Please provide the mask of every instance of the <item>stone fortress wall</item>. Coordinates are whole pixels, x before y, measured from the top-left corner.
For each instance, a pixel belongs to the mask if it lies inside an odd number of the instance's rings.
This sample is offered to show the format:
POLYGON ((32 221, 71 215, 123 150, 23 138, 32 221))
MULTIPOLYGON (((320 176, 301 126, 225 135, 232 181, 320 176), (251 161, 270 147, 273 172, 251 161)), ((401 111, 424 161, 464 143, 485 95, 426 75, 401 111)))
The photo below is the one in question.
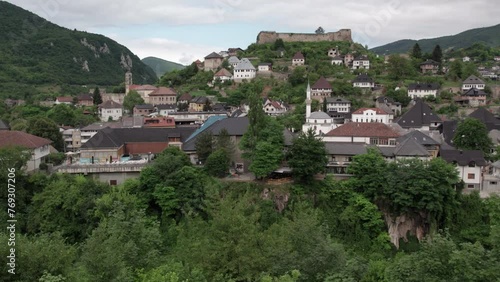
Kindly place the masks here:
POLYGON ((336 32, 329 32, 321 34, 309 33, 278 33, 274 31, 262 31, 258 34, 257 39, 257 44, 274 43, 277 39, 281 39, 285 42, 307 42, 330 41, 344 41, 353 42, 350 29, 342 29, 336 32))

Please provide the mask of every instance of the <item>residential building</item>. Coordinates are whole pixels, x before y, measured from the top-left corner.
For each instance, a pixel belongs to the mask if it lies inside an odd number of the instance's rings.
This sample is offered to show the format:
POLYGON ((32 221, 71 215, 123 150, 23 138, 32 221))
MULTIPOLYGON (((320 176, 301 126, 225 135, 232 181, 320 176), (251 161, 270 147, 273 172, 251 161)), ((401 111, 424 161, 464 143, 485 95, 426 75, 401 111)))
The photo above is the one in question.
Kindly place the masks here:
POLYGON ((191 102, 192 96, 188 93, 187 92, 183 94, 177 99, 177 105, 179 106, 181 104, 189 104, 190 100, 191 102))
POLYGON ((216 71, 222 64, 224 58, 218 54, 214 52, 210 53, 212 54, 207 55, 204 59, 204 70, 207 71, 216 71))
POLYGON ((158 88, 152 85, 147 84, 145 85, 130 85, 129 87, 129 91, 136 91, 141 97, 144 101, 146 103, 151 103, 149 96, 149 94, 150 94, 157 90, 158 88))
POLYGON ((456 97, 454 100, 456 103, 464 106, 477 107, 486 105, 487 97, 486 99, 487 94, 482 90, 481 90, 474 88, 470 88, 472 89, 466 90, 462 93, 460 97, 456 97))
POLYGON ((353 87, 363 88, 367 89, 371 89, 375 87, 375 83, 373 79, 369 77, 367 73, 362 73, 364 74, 359 74, 353 81, 353 87))
POLYGON ((360 143, 333 142, 332 142, 324 142, 328 158, 327 171, 328 174, 332 174, 338 179, 346 179, 352 176, 348 174, 348 168, 352 161, 354 156, 363 154, 367 153, 367 148, 366 144, 362 142, 360 143))
POLYGON ((145 118, 143 127, 146 128, 174 128, 176 127, 175 120, 173 117, 167 116, 165 117, 159 117, 145 118))
POLYGON ((351 112, 351 102, 348 100, 344 98, 338 97, 327 97, 326 100, 327 106, 326 104, 327 110, 328 112, 349 113, 351 112))
POLYGON ((317 101, 323 102, 324 98, 330 97, 333 91, 331 84, 323 77, 321 77, 312 85, 311 90, 312 99, 319 100, 317 101))
POLYGON ((397 122, 402 128, 407 129, 414 129, 423 131, 436 130, 442 123, 441 119, 429 106, 420 99, 417 99, 414 106, 412 107, 397 120, 397 122))
POLYGON ((437 74, 439 70, 439 63, 435 61, 432 60, 428 60, 420 64, 420 68, 422 73, 426 73, 437 74))
POLYGON ((392 123, 393 121, 394 116, 391 111, 390 113, 378 108, 361 108, 352 113, 352 118, 351 118, 353 122, 365 123, 378 122, 386 124, 392 123))
POLYGON ((159 87, 159 88, 149 94, 149 100, 150 104, 156 105, 165 104, 176 104, 176 100, 177 94, 172 88, 166 87, 159 87))
POLYGON ((233 74, 230 73, 227 69, 223 68, 216 73, 214 75, 212 83, 214 83, 218 81, 223 83, 227 81, 232 81, 233 79, 233 74))
POLYGON ((392 98, 384 96, 380 96, 376 98, 375 103, 375 107, 383 110, 387 112, 393 111, 391 112, 395 115, 393 116, 398 116, 402 111, 402 107, 401 103, 397 102, 395 102, 392 98))
POLYGON ((269 99, 265 99, 263 106, 263 109, 266 114, 271 116, 275 116, 282 115, 286 113, 288 109, 287 105, 283 102, 269 99))
POLYGON ((344 64, 344 59, 340 56, 334 56, 331 61, 331 64, 334 65, 340 65, 344 64))
POLYGON ((472 75, 463 81, 462 86, 462 91, 466 91, 471 89, 474 88, 480 90, 484 90, 485 86, 485 82, 479 78, 474 75, 472 75))
POLYGON ((302 53, 301 52, 297 52, 292 58, 292 66, 300 66, 305 65, 305 59, 302 53))
POLYGON ((435 98, 437 97, 437 95, 439 88, 439 84, 433 83, 413 83, 408 86, 408 96, 412 98, 413 99, 421 98, 425 98, 431 96, 435 98))
POLYGON ((354 59, 354 55, 350 54, 346 54, 344 57, 344 65, 347 66, 352 66, 353 61, 354 59))
POLYGON ((107 121, 119 120, 123 115, 123 105, 112 100, 107 100, 98 106, 99 115, 101 120, 102 121, 106 122, 107 121))
POLYGON ((234 68, 240 61, 238 57, 234 56, 230 56, 228 59, 228 62, 230 66, 234 68))
POLYGON ((471 58, 467 56, 466 56, 462 58, 462 61, 465 62, 470 62, 471 60, 471 58))
POLYGON ((84 94, 79 94, 77 97, 79 107, 80 106, 93 106, 93 98, 90 94, 82 93, 84 94))
POLYGON ((370 62, 368 58, 368 57, 363 55, 358 57, 352 61, 352 69, 354 70, 359 69, 363 69, 368 70, 370 67, 370 62))
POLYGON ((71 105, 73 104, 73 97, 65 96, 64 97, 60 96, 62 97, 57 97, 54 104, 56 105, 60 104, 64 104, 71 105))
POLYGON ((467 190, 475 190, 479 191, 482 190, 483 177, 484 169, 487 164, 482 151, 476 150, 458 150, 453 149, 449 150, 440 150, 440 157, 447 161, 447 162, 455 165, 460 177, 463 181, 467 190))
POLYGON ((78 129, 72 128, 68 128, 64 130, 63 129, 62 133, 64 144, 64 151, 67 152, 77 152, 80 148, 82 145, 81 131, 78 129))
POLYGON ((398 144, 403 143, 405 140, 410 139, 414 140, 417 143, 425 148, 425 149, 428 153, 430 158, 434 158, 437 157, 440 149, 440 143, 428 135, 418 130, 413 130, 403 136, 400 137, 396 140, 398 144))
POLYGON ((190 102, 188 111, 193 112, 199 112, 208 111, 210 107, 211 103, 209 99, 205 96, 199 96, 197 97, 193 97, 190 102))
POLYGON ((155 111, 155 109, 153 105, 149 104, 144 104, 140 105, 135 105, 133 109, 133 115, 136 116, 148 116, 155 111))
POLYGON ((337 46, 336 48, 332 48, 328 50, 328 56, 333 58, 337 56, 340 56, 340 49, 339 51, 337 46))
POLYGON ((386 124, 382 123, 371 123, 351 122, 342 125, 328 132, 322 139, 326 142, 335 142, 358 143, 362 143, 370 145, 385 146, 396 146, 396 139, 401 135, 386 124))
POLYGON ((261 72, 271 72, 272 70, 272 64, 270 63, 260 63, 258 66, 258 71, 261 72))
POLYGON ((240 62, 234 69, 233 72, 234 74, 233 78, 235 82, 241 82, 244 80, 252 80, 256 75, 256 70, 255 68, 250 61, 246 58, 242 58, 240 62))
POLYGON ((163 104, 161 105, 157 105, 156 108, 158 115, 163 116, 168 116, 171 114, 176 112, 177 110, 176 105, 174 104, 163 104))
POLYGON ((28 172, 31 172, 39 169, 40 164, 45 162, 46 156, 50 154, 50 145, 53 141, 20 131, 2 130, 0 132, 0 148, 7 148, 17 146, 25 148, 32 152, 31 157, 27 162, 24 169, 28 172))

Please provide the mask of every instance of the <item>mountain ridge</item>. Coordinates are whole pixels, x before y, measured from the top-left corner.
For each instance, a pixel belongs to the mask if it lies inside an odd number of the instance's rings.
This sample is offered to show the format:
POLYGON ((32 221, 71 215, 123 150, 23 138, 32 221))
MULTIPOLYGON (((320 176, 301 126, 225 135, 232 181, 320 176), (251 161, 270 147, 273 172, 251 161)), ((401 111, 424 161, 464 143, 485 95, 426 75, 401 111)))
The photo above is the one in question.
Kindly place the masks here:
POLYGON ((482 43, 488 46, 493 47, 500 46, 500 24, 492 26, 470 29, 454 35, 450 35, 433 38, 421 39, 417 40, 411 39, 404 39, 400 40, 370 49, 370 51, 380 55, 384 54, 403 53, 407 53, 412 48, 415 43, 419 44, 423 52, 431 52, 435 45, 439 44, 442 49, 445 50, 451 48, 456 49, 469 47, 476 43, 482 43))
POLYGON ((181 64, 163 59, 156 57, 152 56, 148 56, 140 60, 144 63, 150 67, 156 74, 159 79, 162 76, 166 73, 175 70, 179 70, 185 68, 185 66, 181 64))

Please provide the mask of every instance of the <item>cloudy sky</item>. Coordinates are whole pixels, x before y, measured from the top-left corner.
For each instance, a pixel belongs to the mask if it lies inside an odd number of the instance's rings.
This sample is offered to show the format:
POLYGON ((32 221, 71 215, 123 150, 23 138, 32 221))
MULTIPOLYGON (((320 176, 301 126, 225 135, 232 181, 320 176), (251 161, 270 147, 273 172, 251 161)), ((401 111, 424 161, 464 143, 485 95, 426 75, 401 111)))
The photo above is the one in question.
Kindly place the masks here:
POLYGON ((57 24, 68 28, 102 34, 111 38, 124 45, 141 58, 154 56, 184 64, 188 64, 197 59, 201 59, 213 51, 225 50, 230 47, 240 47, 244 49, 256 40, 257 33, 262 30, 285 32, 312 32, 321 25, 327 32, 345 28, 352 28, 354 40, 370 48, 401 39, 422 39, 454 34, 473 28, 489 26, 499 24, 500 7, 495 0, 422 0, 418 1, 386 0, 346 1, 331 0, 289 1, 273 0, 176 0, 85 0, 81 1, 59 0, 9 0, 7 1, 31 11, 57 24))

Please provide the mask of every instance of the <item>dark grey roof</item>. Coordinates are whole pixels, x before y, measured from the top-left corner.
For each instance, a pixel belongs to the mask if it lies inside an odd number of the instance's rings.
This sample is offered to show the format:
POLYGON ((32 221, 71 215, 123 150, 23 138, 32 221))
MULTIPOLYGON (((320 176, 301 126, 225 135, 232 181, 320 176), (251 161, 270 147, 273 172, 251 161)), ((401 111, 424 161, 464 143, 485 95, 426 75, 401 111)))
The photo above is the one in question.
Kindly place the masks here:
POLYGON ((327 97, 326 99, 327 103, 333 103, 338 102, 347 103, 351 103, 350 101, 344 98, 340 97, 327 97))
POLYGON ((397 137, 397 142, 401 143, 407 139, 411 139, 415 140, 418 144, 426 146, 437 145, 441 144, 429 136, 417 130, 413 130, 407 134, 398 138, 397 137))
POLYGON ((208 100, 209 99, 205 96, 196 96, 198 97, 193 97, 190 101, 190 103, 202 104, 206 104, 208 100))
POLYGON ((419 128, 426 125, 429 125, 434 122, 442 122, 438 115, 425 103, 421 99, 417 99, 415 105, 407 112, 400 117, 397 122, 401 127, 406 128, 419 128))
POLYGON ((482 90, 477 89, 473 87, 473 88, 470 89, 465 91, 462 95, 463 96, 477 97, 478 96, 486 96, 486 93, 482 90))
POLYGON ((204 131, 210 132, 215 136, 219 135, 219 134, 222 129, 227 129, 229 136, 242 136, 247 130, 249 125, 249 121, 248 117, 238 117, 236 118, 226 118, 215 122, 204 130, 199 132, 195 137, 191 138, 185 143, 184 143, 182 147, 184 151, 195 151, 195 145, 197 138, 201 132, 206 132, 204 131))
POLYGON ((168 140, 168 137, 180 137, 183 143, 195 130, 195 128, 189 127, 180 127, 178 128, 106 128, 101 130, 91 138, 84 144, 82 145, 82 149, 101 148, 116 148, 130 142, 163 142, 168 140))
POLYGON ((220 55, 214 52, 211 53, 204 58, 207 59, 218 59, 218 58, 222 59, 223 57, 220 55))
POLYGON ((356 61, 365 61, 370 59, 365 55, 362 55, 357 57, 353 60, 356 61))
POLYGON ((469 76, 467 79, 466 78, 463 82, 463 84, 484 84, 484 80, 483 82, 481 79, 474 75, 469 76))
POLYGON ((440 87, 440 85, 436 83, 411 83, 413 84, 409 84, 408 89, 411 90, 438 90, 440 87))
POLYGON ((390 97, 384 96, 380 96, 376 98, 376 101, 379 103, 394 103, 394 100, 390 97))
POLYGON ((2 120, 0 120, 0 130, 10 130, 10 127, 7 122, 6 122, 2 120))
POLYGON ((430 153, 416 140, 412 138, 408 138, 398 144, 394 150, 394 155, 397 156, 401 156, 410 157, 415 156, 415 157, 419 156, 421 157, 430 155, 430 153))
POLYGON ((163 110, 176 109, 176 105, 174 104, 161 104, 156 106, 158 111, 163 110))
POLYGON ((154 110, 154 106, 150 104, 144 104, 140 105, 135 105, 135 108, 139 109, 143 109, 154 110))
POLYGON ((431 60, 429 59, 419 65, 439 65, 439 63, 433 60, 431 60))
POLYGON ((485 108, 484 107, 480 107, 469 115, 469 117, 475 118, 483 122, 486 126, 489 131, 496 129, 500 130, 500 119, 496 118, 493 113, 492 113, 485 108))
POLYGON ((284 141, 284 145, 287 146, 291 146, 293 144, 293 140, 296 136, 296 134, 295 134, 289 130, 285 128, 283 131, 284 141))
POLYGON ((357 155, 364 154, 367 152, 366 145, 363 143, 353 143, 331 142, 324 142, 327 153, 331 155, 345 155, 352 156, 357 155))
POLYGON ((364 82, 373 83, 374 81, 373 79, 368 76, 368 74, 364 73, 363 74, 359 74, 353 81, 354 83, 359 82, 364 82))
POLYGON ((470 164, 472 162, 479 166, 486 166, 486 161, 484 158, 483 152, 478 150, 440 150, 440 157, 450 163, 457 163, 461 166, 465 166, 470 164))
POLYGON ((455 134, 455 131, 457 127, 458 123, 458 121, 454 120, 450 121, 444 121, 442 125, 442 134, 444 138, 445 143, 450 144, 454 143, 452 141, 455 134))
POLYGON ((373 145, 372 145, 369 147, 377 149, 383 155, 381 156, 388 157, 394 157, 394 151, 395 147, 380 147, 373 145))

